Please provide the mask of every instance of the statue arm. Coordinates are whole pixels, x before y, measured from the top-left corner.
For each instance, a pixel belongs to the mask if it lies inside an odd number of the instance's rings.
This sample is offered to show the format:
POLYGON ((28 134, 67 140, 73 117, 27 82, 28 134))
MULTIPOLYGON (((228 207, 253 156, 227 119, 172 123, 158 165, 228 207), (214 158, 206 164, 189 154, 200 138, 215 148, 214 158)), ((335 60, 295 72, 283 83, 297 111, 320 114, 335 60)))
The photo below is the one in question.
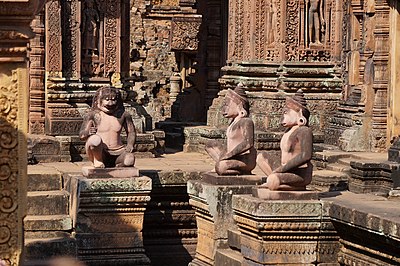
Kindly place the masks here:
POLYGON ((320 13, 320 17, 322 29, 325 25, 325 22, 323 8, 324 0, 320 0, 320 7, 319 5, 320 13))
POLYGON ((221 156, 220 160, 226 160, 247 151, 253 147, 254 145, 254 125, 252 121, 248 119, 247 119, 238 125, 239 127, 240 128, 236 129, 241 131, 243 135, 243 140, 234 147, 221 156))
POLYGON ((303 127, 305 128, 299 128, 300 132, 299 131, 297 137, 300 142, 300 152, 295 157, 290 160, 284 165, 281 166, 274 170, 275 173, 285 173, 297 168, 302 165, 310 161, 312 157, 313 142, 313 138, 311 129, 307 127, 303 127))
POLYGON ((94 116, 93 112, 89 112, 89 114, 85 117, 80 130, 79 135, 79 136, 81 140, 85 140, 91 135, 95 134, 95 127, 94 116))
POLYGON ((136 131, 132 118, 130 114, 125 112, 124 117, 125 115, 124 122, 124 127, 126 131, 127 135, 127 140, 126 151, 129 152, 133 152, 135 143, 136 141, 136 131))

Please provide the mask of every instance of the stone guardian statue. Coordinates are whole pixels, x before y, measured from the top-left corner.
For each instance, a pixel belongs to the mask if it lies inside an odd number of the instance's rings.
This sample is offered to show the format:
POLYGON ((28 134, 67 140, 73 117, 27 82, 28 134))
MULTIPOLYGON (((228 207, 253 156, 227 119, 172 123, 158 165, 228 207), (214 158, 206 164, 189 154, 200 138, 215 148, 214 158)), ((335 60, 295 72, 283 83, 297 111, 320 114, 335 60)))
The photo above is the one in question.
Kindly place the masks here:
POLYGON ((280 143, 281 153, 281 165, 272 171, 271 164, 268 160, 268 156, 266 152, 260 153, 257 157, 257 163, 260 168, 267 176, 267 182, 260 186, 265 187, 271 190, 306 190, 306 186, 311 182, 313 167, 311 163, 313 144, 313 135, 311 130, 308 125, 310 113, 306 106, 306 103, 303 92, 299 89, 293 97, 287 97, 284 109, 281 123, 287 129, 282 138, 280 143))
POLYGON ((97 90, 93 100, 92 108, 85 117, 80 131, 79 135, 82 140, 86 140, 85 148, 89 159, 95 168, 115 167, 125 167, 134 165, 135 159, 133 152, 136 138, 136 130, 131 115, 125 111, 120 91, 113 87, 106 86, 97 90), (127 141, 126 145, 123 144, 121 134, 124 129, 127 135, 127 141))
POLYGON ((256 151, 254 147, 254 124, 251 118, 249 118, 249 104, 247 96, 242 86, 238 85, 234 90, 228 89, 225 96, 223 108, 222 110, 224 117, 232 119, 226 131, 226 145, 219 141, 211 141, 206 144, 206 151, 212 158, 216 162, 215 169, 218 175, 242 175, 251 174, 251 171, 256 167, 256 151))

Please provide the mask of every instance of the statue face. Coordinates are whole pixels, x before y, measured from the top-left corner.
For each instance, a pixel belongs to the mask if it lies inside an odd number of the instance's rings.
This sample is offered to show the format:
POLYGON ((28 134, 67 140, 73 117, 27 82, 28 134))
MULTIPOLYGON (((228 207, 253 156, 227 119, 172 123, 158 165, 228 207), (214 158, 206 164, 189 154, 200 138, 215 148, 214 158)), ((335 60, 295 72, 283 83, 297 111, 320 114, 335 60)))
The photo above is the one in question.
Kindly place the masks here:
POLYGON ((224 100, 224 104, 222 109, 223 115, 224 117, 229 118, 234 118, 238 116, 239 115, 238 110, 238 105, 231 99, 227 97, 224 100))
POLYGON ((281 123, 284 127, 292 127, 296 125, 298 125, 298 123, 300 116, 299 112, 296 112, 295 110, 285 107, 283 110, 283 117, 281 123))
POLYGON ((110 114, 114 112, 117 108, 117 95, 112 93, 108 94, 103 96, 99 102, 98 104, 98 108, 102 111, 108 114, 110 114))

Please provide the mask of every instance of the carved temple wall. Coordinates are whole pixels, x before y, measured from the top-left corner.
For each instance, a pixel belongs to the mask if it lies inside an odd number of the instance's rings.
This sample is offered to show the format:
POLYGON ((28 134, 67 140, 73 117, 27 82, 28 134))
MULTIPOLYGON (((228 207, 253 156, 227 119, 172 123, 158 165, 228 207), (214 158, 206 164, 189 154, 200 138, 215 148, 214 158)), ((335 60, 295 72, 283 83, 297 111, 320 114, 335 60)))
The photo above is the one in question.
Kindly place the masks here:
MULTIPOLYGON (((229 1, 227 60, 226 66, 222 68, 221 89, 232 88, 240 82, 246 86, 251 103, 250 112, 258 131, 282 131, 279 125, 280 111, 284 96, 276 92, 292 93, 301 88, 305 93, 311 112, 310 124, 323 142, 339 146, 342 150, 353 151, 381 151, 387 149, 390 139, 399 134, 397 119, 399 113, 394 104, 399 94, 396 88, 399 81, 397 77, 398 45, 399 28, 398 24, 399 10, 397 3, 386 1, 342 1, 320 0, 310 1, 296 0, 274 1, 250 0, 229 1)), ((222 127, 227 125, 227 120, 221 119, 221 105, 224 94, 223 90, 209 109, 207 125, 213 127, 222 127)))
POLYGON ((96 89, 105 85, 113 85, 123 88, 122 79, 128 75, 129 41, 129 34, 124 23, 129 17, 129 1, 93 0, 80 1, 76 0, 67 1, 51 0, 46 3, 44 15, 46 19, 44 29, 46 54, 45 59, 45 69, 46 73, 45 86, 46 90, 45 113, 45 134, 55 136, 76 135, 79 130, 82 119, 82 112, 86 110, 96 89))
MULTIPOLYGON (((310 118, 310 124, 313 128, 319 142, 323 141, 328 119, 336 110, 341 94, 343 84, 341 68, 342 62, 342 51, 343 3, 339 0, 319 0, 311 1, 295 0, 273 1, 251 0, 234 0, 229 2, 227 9, 227 57, 226 64, 221 70, 221 77, 219 81, 221 89, 207 113, 207 126, 214 129, 226 126, 228 121, 223 118, 221 110, 225 89, 234 88, 239 82, 245 86, 250 102, 250 115, 255 123, 256 131, 269 133, 279 132, 283 130, 280 125, 281 109, 284 103, 285 96, 282 92, 293 93, 299 89, 303 90, 312 114, 310 118)), ((200 142, 206 139, 217 137, 214 130, 195 132, 199 129, 187 130, 186 137, 188 141, 185 146, 187 150, 201 150, 201 143, 190 143, 192 138, 197 138, 196 134, 200 134, 200 142)), ((261 134, 256 137, 256 146, 264 148, 280 148, 276 144, 280 137, 279 133, 265 136, 261 134), (265 145, 261 143, 270 143, 265 145)))
POLYGON ((344 150, 366 150, 381 151, 387 149, 390 138, 396 135, 395 124, 389 122, 398 113, 393 108, 393 100, 397 94, 395 92, 396 82, 395 75, 390 73, 396 71, 394 67, 390 65, 390 59, 392 55, 392 65, 396 62, 394 48, 390 48, 391 39, 396 39, 399 30, 395 23, 391 34, 389 26, 391 18, 394 22, 398 16, 398 8, 394 4, 391 12, 389 1, 344 1, 343 6, 345 14, 343 22, 343 52, 342 67, 344 84, 343 89, 343 96, 338 107, 338 111, 330 118, 328 129, 331 137, 326 139, 328 143, 335 144, 344 150))
POLYGON ((30 23, 41 4, 40 1, 3 1, 0 5, 0 222, 0 260, 3 265, 19 265, 23 244, 23 236, 22 219, 25 214, 26 202, 27 158, 26 135, 28 128, 28 116, 29 86, 27 61, 28 42, 34 35, 30 27, 30 23))

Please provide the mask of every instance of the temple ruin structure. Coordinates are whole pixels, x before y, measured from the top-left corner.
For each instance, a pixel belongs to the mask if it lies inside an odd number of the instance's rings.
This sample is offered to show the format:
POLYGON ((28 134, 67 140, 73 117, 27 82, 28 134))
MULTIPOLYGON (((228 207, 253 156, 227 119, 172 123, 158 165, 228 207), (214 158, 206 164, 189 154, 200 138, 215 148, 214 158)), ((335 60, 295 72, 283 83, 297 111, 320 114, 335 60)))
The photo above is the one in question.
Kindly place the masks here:
POLYGON ((99 265, 98 254, 105 265, 121 255, 127 264, 150 265, 238 265, 245 262, 254 265, 279 264, 287 251, 308 253, 301 263, 326 263, 330 265, 399 264, 400 222, 397 216, 400 188, 400 2, 394 0, 54 0, 0 0, 0 261, 17 266, 22 255, 25 262, 33 263, 57 254, 76 257, 91 265, 99 265), (279 143, 284 131, 280 121, 286 97, 301 89, 310 111, 309 125, 314 137, 312 160, 314 167, 312 181, 307 188, 320 191, 298 205, 264 200, 254 196, 253 186, 265 183, 265 178, 256 174, 233 184, 229 178, 219 180, 189 164, 205 153, 206 142, 224 140, 228 121, 222 114, 225 95, 241 83, 248 98, 250 117, 254 123, 254 149, 267 153, 279 163, 279 143), (135 159, 151 158, 150 168, 139 169, 139 178, 92 180, 81 175, 81 166, 86 163, 85 142, 78 137, 81 124, 97 89, 112 85, 120 90, 125 110, 130 114, 136 129, 135 159), (105 247, 101 246, 104 234, 114 239, 105 247), (297 238, 309 243, 289 246, 297 238), (287 239, 277 250, 275 239, 287 239), (268 257, 264 251, 283 256, 268 257), (280 222, 289 221, 289 228, 280 222), (303 207, 306 213, 296 212, 303 207), (257 206, 265 206, 257 213, 257 206))

